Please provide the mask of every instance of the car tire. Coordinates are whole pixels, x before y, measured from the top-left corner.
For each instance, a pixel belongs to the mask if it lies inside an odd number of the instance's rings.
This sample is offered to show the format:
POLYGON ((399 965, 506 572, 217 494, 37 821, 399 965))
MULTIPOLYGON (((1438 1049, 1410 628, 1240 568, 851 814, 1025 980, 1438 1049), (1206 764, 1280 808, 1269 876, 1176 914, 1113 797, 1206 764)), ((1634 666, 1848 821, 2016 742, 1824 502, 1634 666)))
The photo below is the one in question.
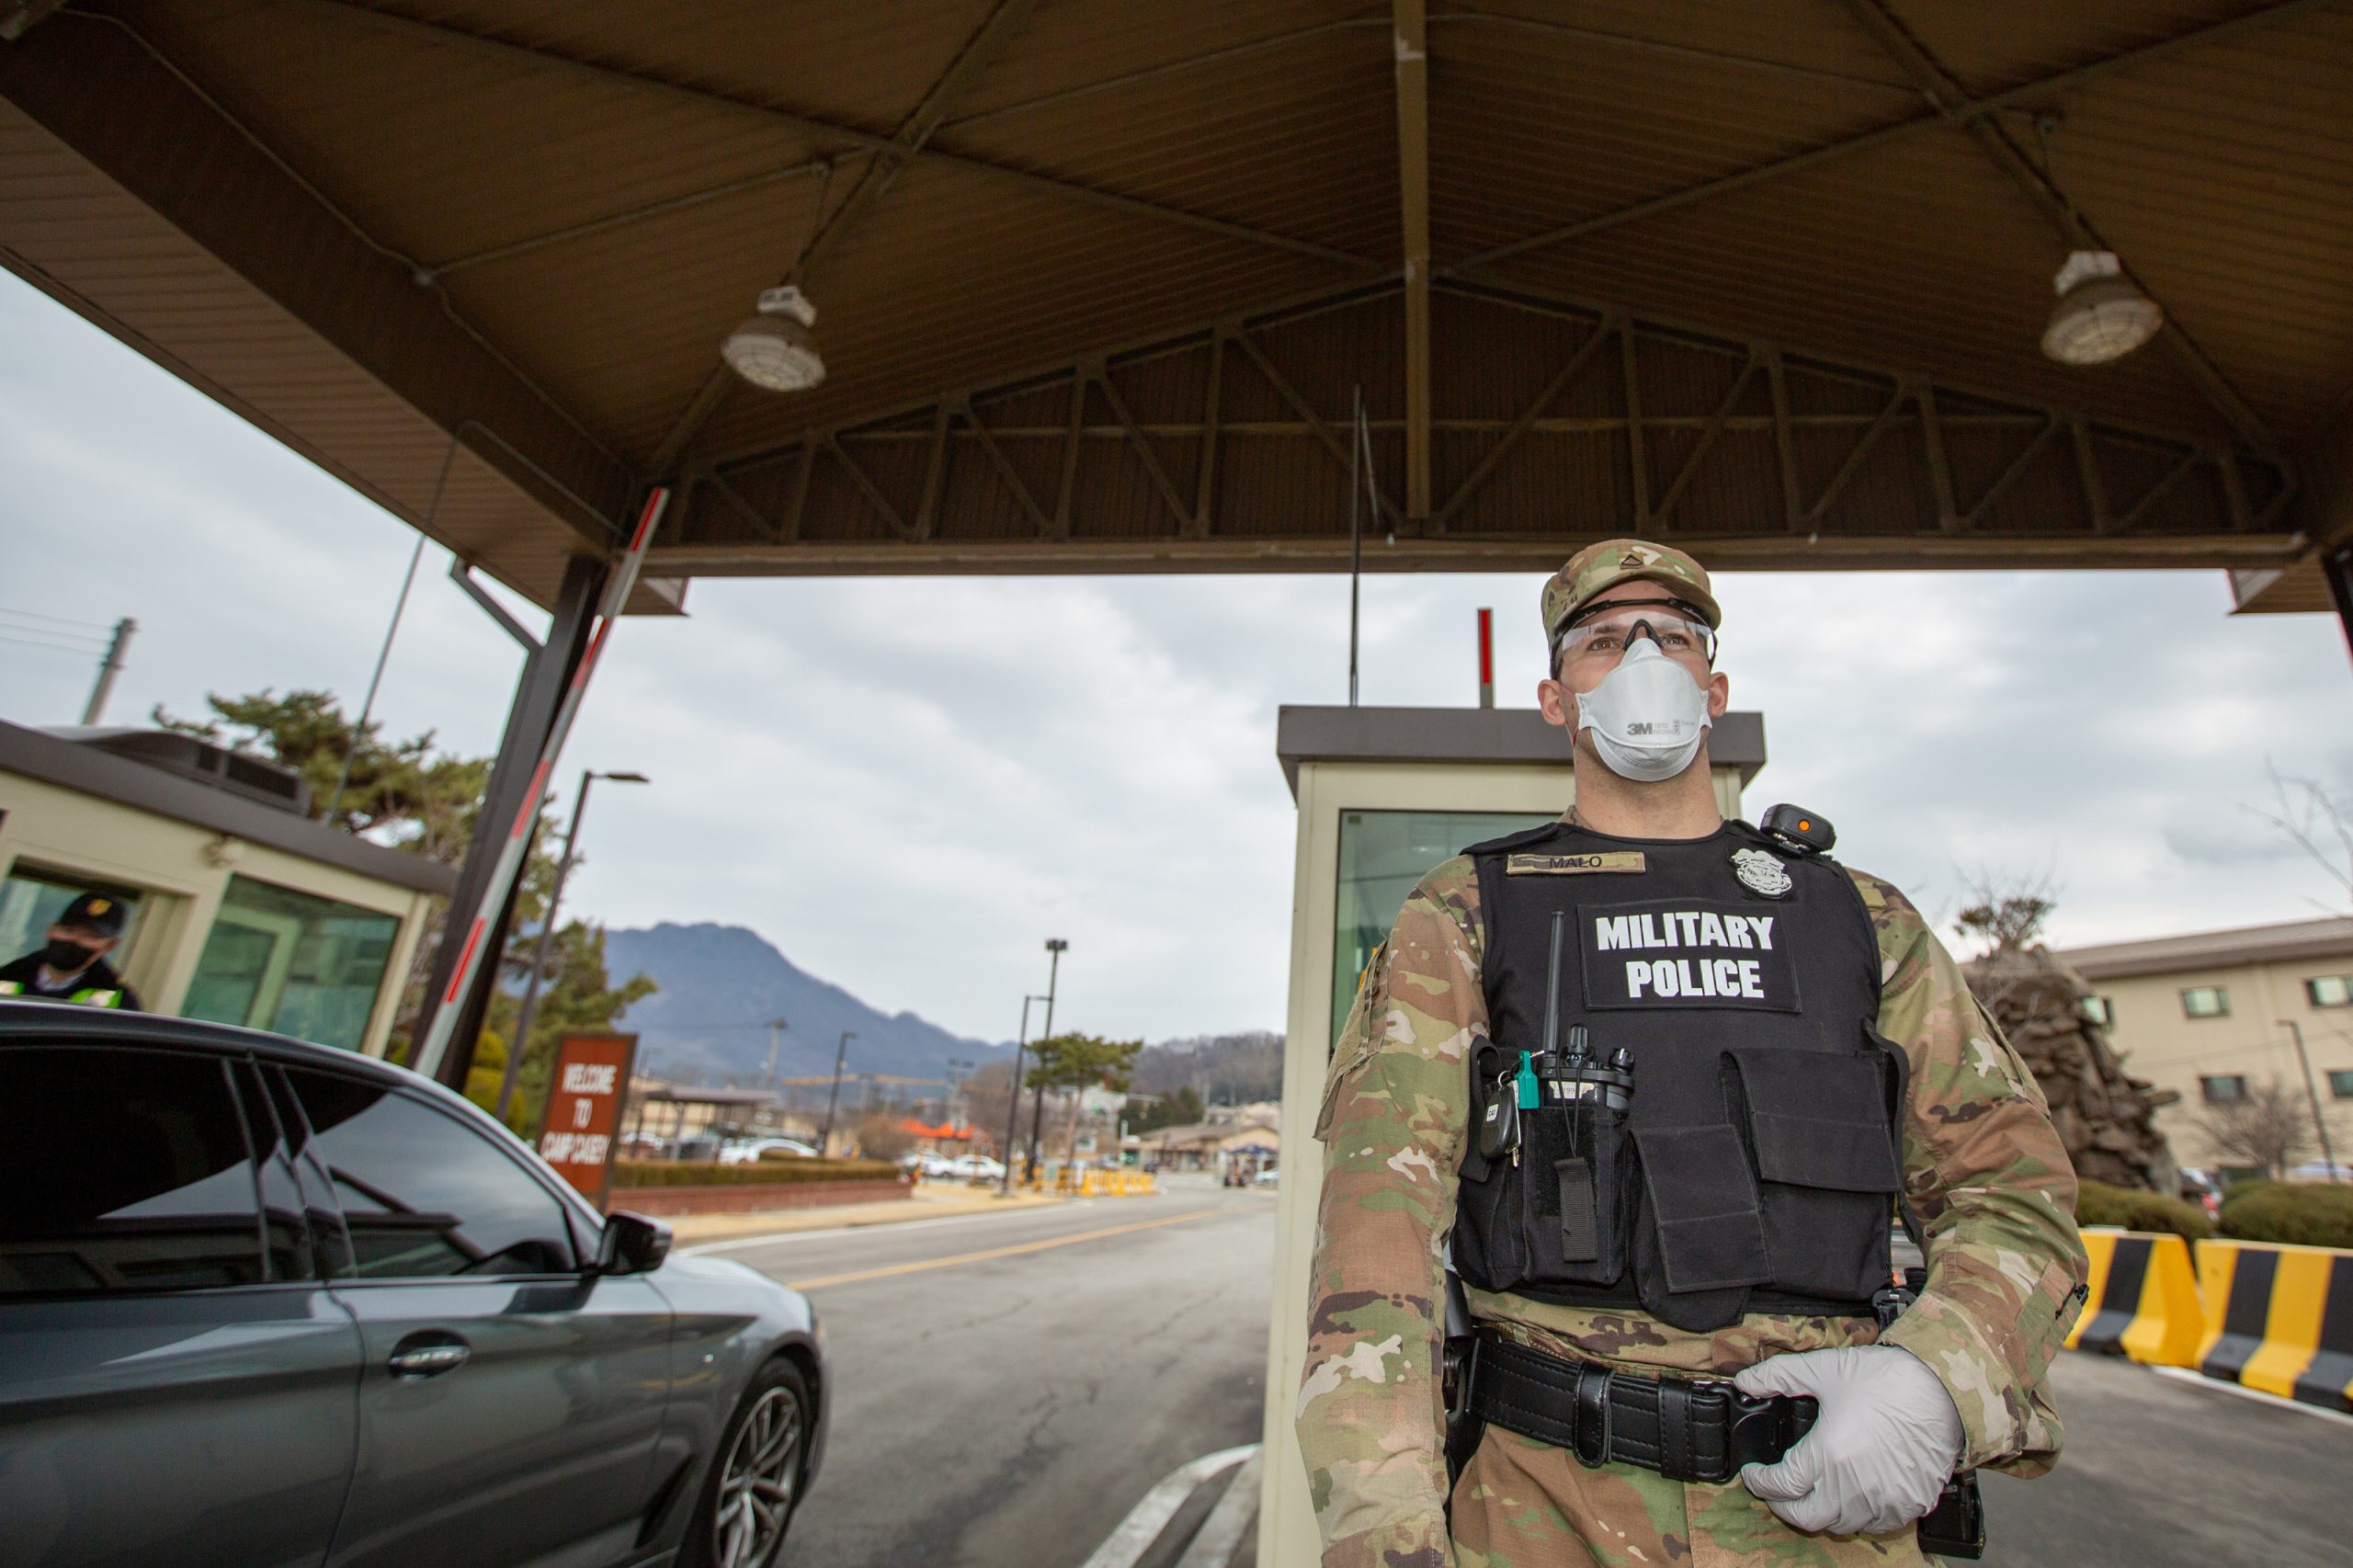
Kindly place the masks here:
POLYGON ((800 1497, 813 1409, 805 1377, 796 1364, 780 1358, 766 1364, 753 1380, 723 1431, 677 1559, 678 1568, 768 1568, 776 1562, 800 1497))

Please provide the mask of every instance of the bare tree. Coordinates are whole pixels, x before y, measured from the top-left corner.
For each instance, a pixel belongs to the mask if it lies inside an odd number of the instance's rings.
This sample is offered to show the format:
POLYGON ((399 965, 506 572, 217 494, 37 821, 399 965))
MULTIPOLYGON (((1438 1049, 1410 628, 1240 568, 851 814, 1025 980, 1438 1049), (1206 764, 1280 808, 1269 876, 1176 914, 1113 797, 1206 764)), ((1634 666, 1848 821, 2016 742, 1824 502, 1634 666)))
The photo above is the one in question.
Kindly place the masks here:
POLYGON ((2240 1098, 2209 1102, 2187 1119, 2221 1162, 2258 1167, 2274 1179, 2281 1179, 2314 1148, 2314 1128, 2305 1098, 2276 1079, 2247 1086, 2240 1098))
POLYGON ((2283 835, 2336 882, 2349 903, 2353 903, 2353 823, 2349 823, 2347 806, 2330 795, 2317 779, 2279 774, 2276 767, 2267 761, 2266 774, 2273 790, 2270 807, 2247 805, 2243 808, 2283 835))

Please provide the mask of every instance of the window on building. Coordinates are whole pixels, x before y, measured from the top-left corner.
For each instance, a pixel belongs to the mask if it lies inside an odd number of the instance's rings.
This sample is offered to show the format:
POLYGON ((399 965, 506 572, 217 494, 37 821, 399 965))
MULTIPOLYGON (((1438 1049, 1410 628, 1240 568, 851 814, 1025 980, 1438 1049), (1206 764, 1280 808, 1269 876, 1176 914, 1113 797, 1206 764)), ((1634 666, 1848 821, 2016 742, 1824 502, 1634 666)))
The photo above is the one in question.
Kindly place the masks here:
POLYGON ((566 1220, 561 1203, 488 1137, 455 1119, 383 1085, 307 1070, 288 1069, 312 1131, 313 1151, 327 1165, 344 1211, 358 1275, 364 1278, 490 1277, 562 1272, 575 1267, 566 1220))
POLYGON ((74 878, 71 872, 40 869, 19 862, 0 883, 0 964, 28 954, 45 944, 48 928, 77 895, 89 891, 110 894, 126 905, 126 923, 112 961, 119 965, 135 933, 141 912, 142 891, 110 882, 74 878))
POLYGON ((2112 999, 2105 996, 2088 996, 2082 999, 2080 1008, 2083 1017, 2093 1024, 2105 1028, 2112 1027, 2114 1023, 2114 1008, 2112 999))
POLYGON ((1547 814, 1431 811, 1364 811, 1343 812, 1339 839, 1331 1025, 1334 1045, 1352 1006, 1359 980, 1377 946, 1385 939, 1404 902, 1423 875, 1471 845, 1543 824, 1554 819, 1547 814))
POLYGON ((2184 989, 2180 994, 2185 1016, 2190 1018, 2209 1018, 2229 1016, 2228 988, 2221 986, 2201 986, 2184 989))
POLYGON ((2353 1099, 2353 1070, 2330 1070, 2326 1074, 2333 1097, 2340 1099, 2353 1099))
POLYGON ((2315 1008, 2323 1008, 2353 1006, 2353 976, 2334 975, 2309 978, 2303 983, 2309 1004, 2315 1008))
POLYGON ((203 1056, 130 1048, 0 1047, 0 1189, 10 1196, 0 1207, 0 1295, 81 1295, 212 1289, 257 1283, 267 1278, 254 1173, 243 1128, 222 1062, 203 1056))
POLYGON ((358 1050, 364 1042, 368 1021, 394 946, 399 921, 389 915, 238 876, 232 878, 181 1009, 187 1017, 268 1029, 326 1045, 358 1050))
POLYGON ((2199 1081, 2202 1096, 2208 1104, 2234 1103, 2245 1100, 2247 1094, 2247 1078, 2242 1074, 2233 1075, 2201 1075, 2199 1081))

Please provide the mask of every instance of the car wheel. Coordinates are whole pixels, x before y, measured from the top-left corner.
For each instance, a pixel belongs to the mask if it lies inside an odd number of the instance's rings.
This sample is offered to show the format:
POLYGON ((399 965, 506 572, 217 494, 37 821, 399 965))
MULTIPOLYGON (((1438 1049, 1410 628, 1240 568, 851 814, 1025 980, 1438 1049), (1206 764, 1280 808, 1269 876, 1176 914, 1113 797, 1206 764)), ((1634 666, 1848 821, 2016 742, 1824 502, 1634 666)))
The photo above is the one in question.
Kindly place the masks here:
POLYGON ((682 1568, 767 1568, 776 1561, 799 1494, 810 1422, 811 1403, 804 1376, 790 1360, 769 1361, 755 1378, 724 1432, 678 1560, 682 1568))

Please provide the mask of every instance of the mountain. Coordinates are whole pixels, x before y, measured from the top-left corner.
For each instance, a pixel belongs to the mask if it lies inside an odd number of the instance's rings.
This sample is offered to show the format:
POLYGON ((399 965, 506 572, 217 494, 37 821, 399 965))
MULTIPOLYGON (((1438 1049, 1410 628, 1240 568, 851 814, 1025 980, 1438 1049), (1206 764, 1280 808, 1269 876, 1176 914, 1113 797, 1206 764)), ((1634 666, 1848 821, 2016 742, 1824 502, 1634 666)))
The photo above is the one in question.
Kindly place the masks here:
POLYGON ((661 991, 631 1008, 618 1026, 640 1035, 640 1062, 648 1072, 689 1082, 754 1085, 766 1079, 770 1041, 768 1019, 783 1017, 777 1070, 779 1078, 831 1075, 840 1033, 853 1029, 845 1071, 940 1079, 950 1058, 984 1064, 1005 1047, 954 1035, 908 1011, 888 1016, 844 990, 800 970, 756 933, 735 926, 662 924, 648 929, 610 928, 607 933, 607 968, 617 982, 642 971, 654 978, 661 991))

